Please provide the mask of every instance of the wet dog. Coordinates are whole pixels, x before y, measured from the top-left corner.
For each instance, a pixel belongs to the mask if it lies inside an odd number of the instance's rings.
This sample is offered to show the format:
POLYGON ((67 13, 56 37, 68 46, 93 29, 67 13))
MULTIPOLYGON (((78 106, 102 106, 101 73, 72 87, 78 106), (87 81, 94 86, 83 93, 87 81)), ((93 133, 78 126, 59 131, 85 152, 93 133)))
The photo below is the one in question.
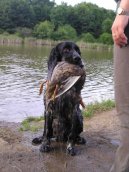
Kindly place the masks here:
POLYGON ((35 139, 31 142, 38 143, 42 142, 40 149, 41 152, 49 152, 51 149, 51 138, 55 137, 57 141, 67 142, 66 152, 71 155, 75 155, 75 149, 74 147, 75 143, 85 143, 85 139, 80 137, 80 134, 83 130, 83 120, 81 112, 80 105, 84 106, 81 96, 81 91, 84 85, 86 75, 83 63, 81 58, 81 54, 80 50, 78 46, 72 42, 62 42, 55 47, 51 52, 48 62, 48 69, 47 86, 44 98, 45 111, 44 115, 45 119, 43 136, 35 139))

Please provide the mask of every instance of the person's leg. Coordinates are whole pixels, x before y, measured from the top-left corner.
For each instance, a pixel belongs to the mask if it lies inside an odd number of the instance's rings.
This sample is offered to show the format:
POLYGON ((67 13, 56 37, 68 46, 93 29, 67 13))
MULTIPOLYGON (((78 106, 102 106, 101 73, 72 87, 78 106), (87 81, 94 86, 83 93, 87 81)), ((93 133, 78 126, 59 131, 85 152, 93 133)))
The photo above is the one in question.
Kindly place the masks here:
POLYGON ((114 64, 115 72, 114 76, 115 84, 115 96, 116 104, 117 114, 121 122, 121 143, 117 150, 115 158, 115 161, 110 171, 111 172, 129 172, 129 46, 121 48, 120 48, 117 46, 115 46, 114 49, 114 64))

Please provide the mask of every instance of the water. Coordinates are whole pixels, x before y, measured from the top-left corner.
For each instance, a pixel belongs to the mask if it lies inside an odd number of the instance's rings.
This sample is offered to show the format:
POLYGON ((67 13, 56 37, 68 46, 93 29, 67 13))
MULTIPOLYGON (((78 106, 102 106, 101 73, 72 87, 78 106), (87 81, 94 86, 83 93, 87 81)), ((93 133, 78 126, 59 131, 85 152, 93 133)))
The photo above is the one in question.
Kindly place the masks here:
MULTIPOLYGON (((29 116, 41 116, 43 113, 43 100, 42 102, 43 97, 39 95, 39 88, 40 82, 46 78, 47 67, 46 69, 47 64, 46 64, 51 48, 45 47, 34 47, 14 46, 16 47, 10 46, 0 46, 0 121, 4 120, 5 121, 10 121, 19 122, 29 116)), ((82 96, 85 103, 88 104, 96 101, 100 101, 108 99, 114 99, 113 80, 113 67, 112 52, 91 50, 82 49, 82 55, 86 68, 87 75, 86 82, 84 88, 82 92, 82 96)))

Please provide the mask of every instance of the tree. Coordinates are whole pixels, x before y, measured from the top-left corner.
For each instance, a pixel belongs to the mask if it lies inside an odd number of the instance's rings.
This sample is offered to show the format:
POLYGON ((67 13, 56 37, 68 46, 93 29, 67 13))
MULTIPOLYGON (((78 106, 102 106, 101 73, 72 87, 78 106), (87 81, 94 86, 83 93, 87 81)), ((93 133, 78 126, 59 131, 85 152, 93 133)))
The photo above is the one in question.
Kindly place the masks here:
POLYGON ((44 39, 45 38, 51 38, 52 33, 54 29, 54 25, 49 21, 43 21, 45 22, 41 22, 34 27, 34 34, 36 37, 44 39))
POLYGON ((20 0, 11 0, 12 2, 10 4, 10 8, 8 10, 8 14, 10 19, 13 23, 14 27, 30 27, 34 26, 34 15, 32 10, 27 2, 28 1, 20 0))
POLYGON ((74 8, 74 19, 72 23, 71 24, 77 31, 78 34, 90 32, 91 33, 96 37, 98 37, 101 32, 101 24, 103 20, 103 17, 100 10, 97 6, 90 3, 81 3, 77 5, 74 8))
POLYGON ((84 33, 81 35, 81 39, 85 42, 89 42, 91 43, 95 42, 95 40, 94 36, 90 33, 84 33))
POLYGON ((32 10, 27 2, 28 1, 22 0, 1 0, 0 3, 0 28, 9 30, 13 29, 17 27, 32 27, 34 22, 34 17, 33 10, 32 10))
POLYGON ((57 26, 62 26, 66 24, 70 24, 69 21, 69 19, 71 12, 70 12, 72 8, 71 6, 67 6, 67 4, 66 3, 62 3, 62 4, 55 7, 51 10, 50 16, 50 20, 54 23, 56 29, 57 28, 59 27, 57 26))
POLYGON ((83 2, 85 3, 81 3, 74 6, 74 10, 72 15, 73 20, 71 20, 71 26, 75 28, 78 34, 79 35, 83 33, 87 33, 88 32, 92 34, 97 39, 102 32, 102 24, 105 19, 109 16, 109 17, 113 22, 113 17, 115 14, 114 12, 110 10, 109 13, 107 9, 101 8, 100 8, 96 5, 89 3, 83 2))
POLYGON ((112 20, 109 18, 107 18, 103 21, 102 26, 102 31, 104 32, 111 33, 112 20))
POLYGON ((35 14, 36 23, 38 23, 42 21, 49 20, 50 20, 50 13, 55 4, 55 3, 54 1, 46 0, 31 0, 30 3, 30 4, 32 7, 35 14))
POLYGON ((101 43, 108 44, 113 44, 112 35, 108 33, 103 33, 102 35, 101 33, 99 40, 101 43))
MULTIPOLYGON (((54 1, 50 0, 0 0, 0 26, 1 32, 6 31, 10 33, 12 33, 16 32, 18 27, 19 34, 21 32, 28 32, 26 29, 28 28, 33 30, 34 26, 39 24, 41 22, 48 21, 54 24, 54 33, 52 33, 52 37, 57 40, 57 37, 61 37, 57 31, 57 29, 61 26, 68 25, 72 26, 77 33, 77 36, 79 36, 83 33, 88 33, 92 34, 95 39, 99 37, 102 33, 107 32, 105 33, 110 33, 110 28, 114 18, 115 14, 113 11, 104 9, 105 8, 100 8, 96 5, 89 3, 84 2, 76 5, 72 7, 73 6, 69 6, 65 3, 60 4, 62 5, 56 5, 54 1)), ((65 35, 63 31, 62 32, 65 35)), ((61 32, 60 30, 58 31, 61 32)), ((71 39, 71 34, 70 37, 71 39)))
POLYGON ((75 40, 77 38, 77 34, 76 31, 72 26, 68 25, 63 25, 65 26, 59 26, 57 30, 57 31, 52 34, 52 38, 55 40, 75 40))

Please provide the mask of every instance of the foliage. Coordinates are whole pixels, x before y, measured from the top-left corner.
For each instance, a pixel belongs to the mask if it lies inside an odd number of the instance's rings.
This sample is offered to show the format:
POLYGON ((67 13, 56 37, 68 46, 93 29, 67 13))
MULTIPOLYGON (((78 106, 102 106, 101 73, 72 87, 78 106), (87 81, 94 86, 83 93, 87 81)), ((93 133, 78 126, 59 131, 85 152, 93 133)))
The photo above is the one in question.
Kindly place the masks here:
POLYGON ((30 37, 32 34, 32 29, 24 27, 18 27, 20 28, 16 28, 16 32, 17 36, 24 38, 25 37, 30 37))
POLYGON ((103 38, 102 34, 105 33, 111 34, 110 28, 112 24, 115 14, 112 10, 107 10, 103 8, 100 8, 96 5, 89 3, 84 2, 74 6, 70 6, 63 2, 61 5, 56 5, 54 0, 0 0, 0 33, 3 33, 3 30, 8 32, 12 34, 13 33, 17 32, 20 36, 25 37, 31 35, 33 29, 34 36, 38 38, 53 38, 54 40, 65 39, 75 39, 76 35, 79 37, 84 33, 84 41, 88 41, 92 42, 93 38, 97 39, 101 36, 100 41, 104 42, 104 44, 107 39, 108 44, 113 42, 109 41, 109 35, 103 38), (67 34, 66 30, 69 30, 67 34), (71 30, 73 30, 73 35, 71 31, 71 30), (90 35, 86 33, 92 34, 90 35))
POLYGON ((81 35, 81 39, 85 42, 94 43, 95 41, 95 40, 94 36, 90 33, 84 33, 81 35))
POLYGON ((27 119, 23 120, 23 122, 21 124, 20 131, 26 131, 31 130, 29 131, 35 132, 42 128, 43 126, 42 121, 43 123, 44 118, 42 116, 40 117, 30 117, 32 116, 28 117, 27 119))
POLYGON ((77 31, 78 34, 90 32, 88 33, 92 33, 95 37, 98 37, 101 32, 101 24, 104 19, 103 14, 102 16, 102 12, 100 8, 97 7, 99 6, 93 5, 94 4, 83 2, 85 3, 81 3, 75 6, 74 11, 74 19, 72 23, 71 22, 72 27, 73 25, 77 31))
POLYGON ((108 44, 113 44, 112 35, 109 33, 103 33, 102 35, 101 33, 99 40, 101 43, 108 44))
POLYGON ((72 26, 68 25, 63 25, 65 26, 59 26, 57 31, 53 33, 52 38, 55 40, 72 40, 76 39, 77 35, 76 31, 72 26))
POLYGON ((103 21, 102 26, 102 31, 104 32, 111 33, 112 20, 109 18, 107 18, 103 21))
POLYGON ((0 28, 0 34, 3 34, 4 32, 4 30, 0 28))
POLYGON ((71 13, 72 8, 71 6, 67 6, 67 5, 66 3, 62 3, 61 5, 56 6, 51 10, 50 15, 51 22, 54 23, 56 29, 60 26, 62 26, 66 24, 70 24, 69 19, 69 18, 72 14, 71 13))
POLYGON ((34 17, 33 12, 29 5, 27 1, 21 0, 1 0, 0 3, 0 28, 4 29, 8 29, 8 30, 13 28, 20 27, 32 27, 33 25, 34 17))
POLYGON ((49 20, 50 20, 50 13, 55 4, 55 3, 54 1, 46 0, 27 0, 25 1, 30 1, 30 5, 33 10, 35 15, 35 19, 36 23, 38 23, 42 21, 49 20))
POLYGON ((85 108, 87 109, 83 111, 83 115, 86 117, 90 117, 94 115, 96 113, 98 113, 110 110, 114 108, 115 106, 115 102, 111 100, 108 100, 104 101, 100 102, 102 103, 96 102, 94 104, 90 104, 85 108))
POLYGON ((34 27, 34 34, 36 37, 44 39, 45 38, 50 38, 52 34, 52 33, 54 30, 54 26, 51 22, 47 21, 43 21, 45 22, 41 22, 34 27))

